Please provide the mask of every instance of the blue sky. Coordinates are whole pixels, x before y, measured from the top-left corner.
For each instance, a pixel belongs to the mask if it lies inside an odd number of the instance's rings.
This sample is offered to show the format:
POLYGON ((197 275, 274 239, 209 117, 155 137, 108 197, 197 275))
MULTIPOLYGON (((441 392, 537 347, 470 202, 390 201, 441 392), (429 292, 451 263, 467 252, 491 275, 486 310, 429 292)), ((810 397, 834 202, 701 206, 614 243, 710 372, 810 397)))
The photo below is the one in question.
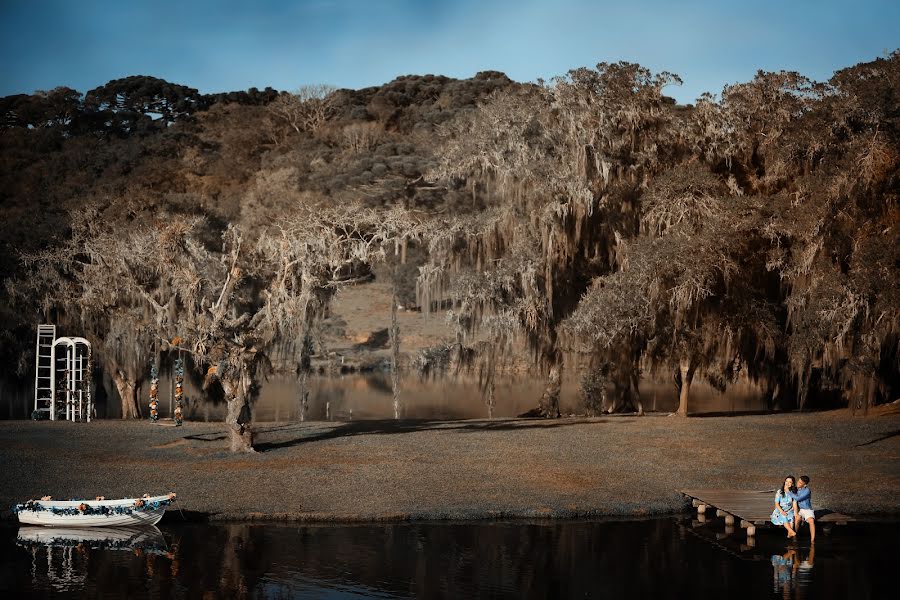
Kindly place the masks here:
POLYGON ((308 82, 355 88, 381 84, 403 74, 438 74, 467 78, 482 70, 500 70, 519 82, 547 78, 602 61, 626 60, 679 74, 686 84, 666 91, 682 102, 689 102, 705 91, 719 92, 724 84, 749 80, 757 70, 796 70, 816 79, 827 79, 835 69, 872 59, 900 46, 900 1, 762 0, 739 2, 725 0, 617 1, 593 0, 459 0, 455 2, 418 0, 176 0, 0 0, 0 96, 67 85, 83 92, 115 78, 136 74, 151 75, 212 92, 271 86, 280 89, 294 89, 308 82))

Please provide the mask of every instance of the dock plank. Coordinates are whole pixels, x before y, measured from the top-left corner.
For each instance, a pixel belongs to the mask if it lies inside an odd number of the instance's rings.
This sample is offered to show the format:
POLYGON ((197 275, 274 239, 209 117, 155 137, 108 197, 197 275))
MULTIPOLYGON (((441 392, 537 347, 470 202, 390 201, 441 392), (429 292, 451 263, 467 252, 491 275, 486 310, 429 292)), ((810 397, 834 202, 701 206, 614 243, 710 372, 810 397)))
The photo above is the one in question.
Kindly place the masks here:
MULTIPOLYGON (((682 494, 701 503, 724 512, 742 520, 756 524, 769 524, 770 516, 774 507, 774 490, 757 491, 713 489, 693 489, 691 490, 680 490, 682 494)), ((826 510, 818 509, 816 513, 816 521, 826 523, 843 523, 854 521, 853 517, 826 510)))

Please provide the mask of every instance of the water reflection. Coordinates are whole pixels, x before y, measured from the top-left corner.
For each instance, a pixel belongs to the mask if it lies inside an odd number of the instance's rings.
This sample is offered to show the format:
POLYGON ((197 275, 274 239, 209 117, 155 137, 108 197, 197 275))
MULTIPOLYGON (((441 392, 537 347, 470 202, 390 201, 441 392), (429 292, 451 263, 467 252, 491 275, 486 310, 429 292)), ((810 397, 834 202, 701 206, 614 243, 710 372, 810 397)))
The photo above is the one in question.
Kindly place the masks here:
POLYGON ((30 571, 32 582, 37 589, 51 589, 58 592, 70 591, 77 592, 86 587, 91 569, 91 560, 103 562, 104 553, 123 552, 139 557, 146 553, 163 555, 174 560, 175 554, 171 552, 161 531, 156 526, 130 527, 74 528, 27 526, 18 528, 15 544, 29 553, 31 558, 30 571))
MULTIPOLYGON (((313 420, 334 420, 339 421, 392 418, 394 414, 390 375, 378 371, 331 376, 313 376, 308 379, 309 392, 306 418, 313 420)), ((476 381, 471 377, 451 376, 441 379, 425 379, 411 375, 404 378, 401 384, 401 416, 412 419, 464 419, 489 417, 489 411, 476 381)), ((299 388, 296 378, 283 375, 273 375, 263 383, 253 409, 255 421, 293 422, 299 420, 299 388)), ((761 411, 767 408, 761 390, 749 384, 735 384, 724 395, 703 382, 692 383, 692 412, 734 412, 761 411)), ((499 378, 495 386, 493 417, 514 417, 535 407, 546 383, 536 376, 521 375, 517 377, 499 378)), ((678 401, 675 388, 670 382, 645 381, 640 385, 645 410, 666 412, 676 410, 678 401)), ((214 421, 225 419, 225 406, 205 400, 203 392, 189 381, 186 390, 186 416, 189 420, 214 421)), ((564 414, 583 412, 580 402, 580 382, 577 375, 571 374, 563 378, 561 393, 561 409, 564 414)), ((161 414, 168 417, 167 380, 161 380, 161 414)))
MULTIPOLYGON (((393 418, 393 399, 390 376, 386 373, 375 371, 332 375, 315 375, 308 378, 308 419, 340 421, 393 418)), ((415 419, 464 419, 489 417, 489 408, 474 376, 462 374, 436 378, 424 378, 414 373, 404 373, 400 395, 402 416, 415 419)), ((746 412, 768 410, 764 390, 755 384, 740 380, 721 393, 702 380, 695 380, 691 388, 691 412, 746 412)), ((253 408, 255 421, 298 422, 300 389, 296 376, 275 373, 263 381, 253 408)), ((494 391, 493 417, 514 417, 536 407, 546 382, 534 374, 499 376, 494 391)), ((192 421, 223 421, 226 411, 224 403, 207 396, 196 373, 185 382, 185 417, 192 421)), ((648 411, 671 412, 678 407, 677 391, 670 378, 642 380, 640 387, 644 408, 648 411)), ((582 413, 579 372, 564 372, 560 401, 563 414, 582 413)), ((0 418, 28 418, 33 407, 33 397, 21 390, 13 390, 2 396, 8 399, 7 408, 0 418)), ((115 392, 97 389, 97 415, 101 418, 119 418, 122 410, 115 392)), ((163 374, 160 381, 160 416, 170 418, 174 405, 174 384, 170 377, 163 374)), ((146 414, 147 390, 145 381, 139 395, 142 409, 146 414)))
POLYGON ((799 564, 796 558, 796 550, 792 548, 786 551, 783 555, 776 554, 772 555, 771 559, 773 570, 774 592, 783 592, 784 597, 790 597, 790 593, 794 588, 794 578, 799 564))
POLYGON ((773 569, 773 592, 780 595, 785 599, 794 598, 804 598, 812 580, 815 554, 815 546, 804 549, 790 547, 782 554, 773 554, 771 558, 773 569))
POLYGON ((494 598, 709 597, 727 592, 728 597, 781 597, 870 598, 887 597, 893 577, 891 548, 900 526, 849 527, 817 541, 819 551, 776 536, 759 535, 756 547, 748 547, 740 530, 732 535, 705 524, 696 529, 690 519, 671 518, 642 521, 582 522, 423 523, 342 526, 229 524, 225 525, 171 524, 143 535, 134 531, 82 532, 0 528, 0 587, 28 595, 165 597, 289 598, 293 597, 494 598))
POLYGON ((63 528, 59 527, 25 526, 18 529, 17 536, 17 544, 23 547, 96 549, 109 550, 146 551, 158 553, 169 553, 163 533, 156 526, 123 527, 63 528))

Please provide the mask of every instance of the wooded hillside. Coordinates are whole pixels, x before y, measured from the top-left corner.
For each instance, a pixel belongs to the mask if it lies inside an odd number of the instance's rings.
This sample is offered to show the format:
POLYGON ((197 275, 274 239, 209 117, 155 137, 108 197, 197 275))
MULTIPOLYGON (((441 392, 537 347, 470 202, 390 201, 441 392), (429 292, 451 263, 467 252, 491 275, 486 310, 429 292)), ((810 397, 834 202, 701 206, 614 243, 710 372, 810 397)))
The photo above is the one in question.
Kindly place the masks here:
POLYGON ((140 380, 151 351, 178 342, 235 402, 234 423, 249 399, 257 368, 280 362, 302 364, 307 341, 337 288, 379 269, 393 278, 399 301, 430 311, 449 309, 457 341, 449 346, 455 361, 478 370, 487 393, 508 355, 528 351, 529 361, 549 378, 538 412, 557 415, 559 372, 573 354, 586 357, 585 404, 612 410, 638 405, 641 374, 660 372, 673 376, 686 414, 691 381, 697 374, 723 388, 740 375, 762 383, 773 397, 802 407, 836 395, 855 408, 897 398, 900 383, 898 205, 900 186, 900 52, 838 71, 828 82, 814 82, 796 73, 765 73, 681 107, 663 93, 679 77, 624 62, 577 69, 549 82, 518 84, 499 72, 483 72, 466 81, 431 75, 401 77, 380 87, 349 91, 311 85, 290 94, 269 89, 213 95, 142 75, 110 82, 85 94, 66 88, 0 98, 0 333, 3 379, 25 383, 33 376, 33 329, 38 322, 76 323, 100 341, 98 366, 140 380))

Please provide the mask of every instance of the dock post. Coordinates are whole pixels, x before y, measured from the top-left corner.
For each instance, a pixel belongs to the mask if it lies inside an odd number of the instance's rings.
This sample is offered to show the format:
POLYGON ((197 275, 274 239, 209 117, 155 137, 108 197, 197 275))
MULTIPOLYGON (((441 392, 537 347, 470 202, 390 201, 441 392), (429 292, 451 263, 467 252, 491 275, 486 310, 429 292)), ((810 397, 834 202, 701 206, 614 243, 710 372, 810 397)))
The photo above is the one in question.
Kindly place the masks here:
POLYGON ((705 514, 707 506, 705 504, 699 503, 697 507, 697 510, 698 514, 705 514))
POLYGON ((733 526, 735 522, 735 518, 734 515, 726 513, 724 516, 725 516, 725 522, 726 526, 733 526))
POLYGON ((752 523, 744 520, 740 520, 740 527, 746 529, 747 534, 748 542, 755 536, 756 530, 756 526, 752 523))

